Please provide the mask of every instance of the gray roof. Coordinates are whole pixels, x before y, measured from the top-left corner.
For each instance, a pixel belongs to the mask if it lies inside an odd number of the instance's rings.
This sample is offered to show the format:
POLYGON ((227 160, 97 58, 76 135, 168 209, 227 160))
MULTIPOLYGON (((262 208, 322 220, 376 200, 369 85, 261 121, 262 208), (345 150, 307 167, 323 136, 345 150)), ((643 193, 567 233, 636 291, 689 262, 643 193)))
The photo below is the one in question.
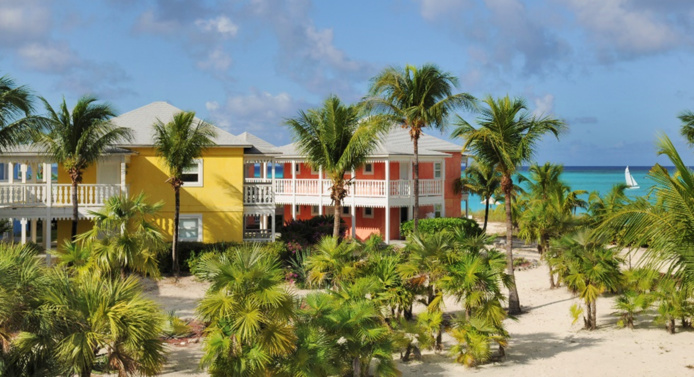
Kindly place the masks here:
MULTIPOLYGON (((112 119, 112 123, 120 127, 124 127, 132 129, 133 133, 133 139, 131 143, 118 145, 122 147, 139 146, 149 146, 153 145, 153 137, 154 135, 153 124, 158 120, 166 123, 172 120, 174 115, 182 110, 166 102, 158 101, 130 111, 112 119)), ((253 146, 247 142, 234 136, 228 132, 214 126, 217 136, 213 139, 218 146, 228 146, 249 147, 253 146)), ((202 121, 196 117, 195 121, 202 121)))
MULTIPOLYGON (((19 145, 10 147, 1 152, 3 156, 29 156, 44 155, 46 151, 35 145, 29 144, 19 145)), ((131 154, 136 153, 128 149, 116 147, 107 147, 103 153, 104 154, 108 155, 131 154)))
POLYGON ((244 132, 236 136, 237 138, 246 142, 252 146, 244 151, 245 154, 260 154, 264 155, 273 154, 281 154, 277 147, 270 143, 248 132, 244 132))
MULTIPOLYGON (((389 156, 409 156, 413 155, 414 146, 409 134, 408 130, 400 127, 394 126, 388 133, 381 138, 374 152, 370 153, 372 157, 389 156)), ((422 133, 419 140, 419 155, 437 157, 448 156, 448 152, 461 152, 462 146, 447 141, 433 136, 422 133)), ((282 158, 291 158, 302 157, 295 146, 295 144, 289 144, 276 149, 282 153, 282 158)))

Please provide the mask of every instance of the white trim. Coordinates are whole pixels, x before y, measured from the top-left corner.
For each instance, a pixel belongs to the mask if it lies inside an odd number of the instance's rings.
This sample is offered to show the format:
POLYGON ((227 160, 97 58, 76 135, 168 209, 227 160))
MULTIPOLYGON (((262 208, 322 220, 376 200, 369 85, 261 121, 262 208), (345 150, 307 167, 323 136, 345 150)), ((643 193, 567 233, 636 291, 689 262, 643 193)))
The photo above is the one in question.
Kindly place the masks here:
POLYGON ((443 217, 443 205, 441 204, 435 204, 433 205, 433 209, 434 217, 436 218, 443 217))
POLYGON ((301 213, 301 205, 297 204, 295 206, 294 204, 295 211, 295 215, 300 215, 301 213))
POLYGON ((364 164, 363 169, 363 174, 366 175, 374 175, 375 168, 373 163, 368 162, 364 164), (367 171, 367 166, 371 166, 371 170, 369 171, 367 171))
POLYGON ((202 218, 203 218, 202 214, 181 214, 179 217, 179 230, 178 234, 179 238, 179 242, 203 242, 203 223, 202 218), (184 219, 197 219, 197 237, 195 240, 188 238, 185 239, 181 237, 181 225, 184 219))
POLYGON ((434 162, 433 171, 433 177, 434 179, 438 179, 442 178, 443 174, 443 169, 442 165, 444 165, 440 162, 434 162), (438 171, 438 177, 437 174, 437 169, 438 171), (438 166, 438 170, 437 168, 438 166))
POLYGON ((314 216, 320 215, 320 206, 316 205, 312 205, 311 208, 311 215, 314 216))
POLYGON ((301 167, 302 163, 298 162, 300 163, 295 163, 294 172, 294 174, 300 174, 301 172, 301 167))
POLYGON ((350 208, 351 207, 343 205, 341 208, 341 217, 349 217, 351 215, 350 208), (345 210, 347 211, 345 214, 345 210))
MULTIPOLYGON (((195 159, 193 163, 197 165, 197 170, 198 177, 197 181, 184 181, 183 187, 203 187, 203 160, 201 159, 195 159)), ((183 174, 186 174, 184 168, 183 174)))
POLYGON ((363 214, 362 212, 363 218, 370 218, 368 219, 374 218, 374 212, 375 212, 373 207, 362 207, 363 209, 363 214), (371 214, 369 215, 367 214, 367 210, 370 210, 371 214))
POLYGON ((319 170, 314 170, 314 168, 312 167, 310 167, 310 171, 311 175, 319 175, 320 173, 320 168, 319 166, 319 170))

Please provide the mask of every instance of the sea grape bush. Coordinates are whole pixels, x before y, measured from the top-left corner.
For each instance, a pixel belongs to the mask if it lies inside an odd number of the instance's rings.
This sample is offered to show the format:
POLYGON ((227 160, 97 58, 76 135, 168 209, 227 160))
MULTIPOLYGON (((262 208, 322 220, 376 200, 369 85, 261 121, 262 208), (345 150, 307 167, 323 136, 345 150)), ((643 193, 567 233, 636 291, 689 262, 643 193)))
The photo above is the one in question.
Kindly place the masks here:
MULTIPOLYGON (((482 230, 479 225, 474 219, 460 218, 433 218, 419 220, 418 231, 423 234, 431 234, 440 232, 445 230, 452 231, 459 228, 464 230, 464 231, 470 238, 482 234, 482 230)), ((401 224, 401 234, 404 236, 410 236, 413 230, 413 221, 411 220, 401 224)))

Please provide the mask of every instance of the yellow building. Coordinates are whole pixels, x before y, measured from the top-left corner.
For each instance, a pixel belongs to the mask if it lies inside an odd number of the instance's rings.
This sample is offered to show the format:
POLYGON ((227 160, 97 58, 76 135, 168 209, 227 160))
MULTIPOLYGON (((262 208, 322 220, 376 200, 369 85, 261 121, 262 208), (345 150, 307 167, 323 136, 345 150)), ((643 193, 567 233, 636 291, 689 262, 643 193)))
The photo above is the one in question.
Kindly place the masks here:
MULTIPOLYGON (((271 239, 274 235, 274 219, 275 209, 270 188, 271 179, 264 175, 262 179, 244 179, 247 164, 264 164, 273 159, 275 152, 272 146, 250 134, 236 136, 216 127, 215 146, 206 150, 196 164, 186 171, 180 198, 180 240, 206 242, 256 240, 271 239), (244 216, 259 219, 258 229, 244 232, 244 216)), ((144 191, 150 204, 160 201, 164 203, 156 222, 170 239, 173 232, 174 192, 167 182, 168 172, 153 148, 153 124, 158 120, 167 123, 181 110, 165 102, 155 102, 116 117, 111 121, 117 126, 131 128, 134 136, 131 143, 111 147, 98 162, 85 170, 78 192, 80 222, 77 231, 82 232, 91 227, 91 211, 99 210, 108 197, 122 193, 134 195, 144 191)), ((0 218, 19 220, 21 242, 31 241, 44 243, 49 249, 52 239, 60 244, 70 236, 72 211, 70 178, 62 167, 58 167, 32 147, 19 147, 0 156, 0 218), (57 179, 46 179, 52 175, 42 172, 57 170, 57 179)))

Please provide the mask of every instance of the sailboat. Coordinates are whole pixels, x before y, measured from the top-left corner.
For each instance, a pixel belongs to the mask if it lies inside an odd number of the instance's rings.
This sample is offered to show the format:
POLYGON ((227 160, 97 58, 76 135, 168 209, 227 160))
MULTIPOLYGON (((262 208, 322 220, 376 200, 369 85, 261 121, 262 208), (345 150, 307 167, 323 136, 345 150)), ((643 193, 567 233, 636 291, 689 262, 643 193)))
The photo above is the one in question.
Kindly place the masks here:
POLYGON ((636 189, 640 188, 638 184, 630 173, 628 165, 625 170, 625 176, 626 184, 628 189, 636 189))

